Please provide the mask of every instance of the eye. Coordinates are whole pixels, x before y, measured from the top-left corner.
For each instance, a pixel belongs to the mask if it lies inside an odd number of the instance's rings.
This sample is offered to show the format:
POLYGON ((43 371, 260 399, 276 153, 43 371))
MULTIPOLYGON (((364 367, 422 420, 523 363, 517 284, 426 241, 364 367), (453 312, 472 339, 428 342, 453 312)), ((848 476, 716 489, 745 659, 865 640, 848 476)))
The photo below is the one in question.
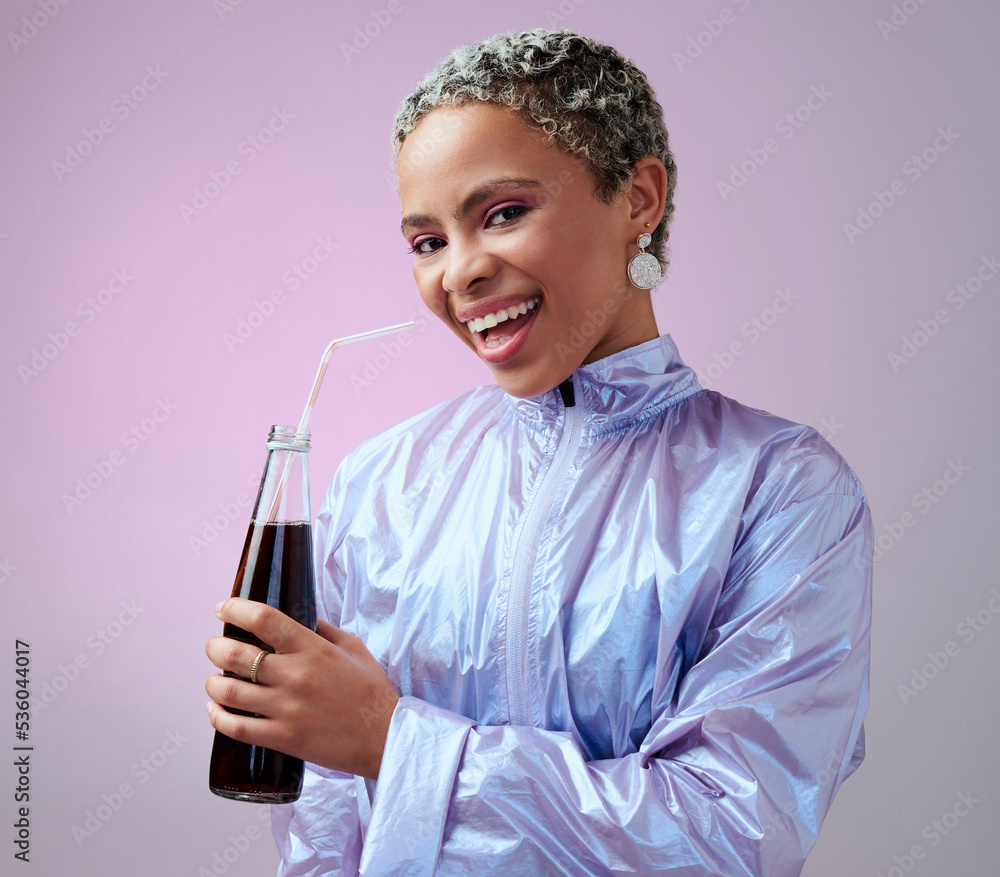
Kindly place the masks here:
POLYGON ((524 205, 506 205, 489 214, 485 224, 487 228, 494 227, 500 227, 518 218, 528 211, 528 207, 524 205), (499 222, 495 221, 498 218, 504 220, 499 222))
POLYGON ((426 255, 435 251, 444 245, 444 241, 436 237, 428 237, 417 240, 412 247, 408 248, 407 252, 411 254, 426 255))

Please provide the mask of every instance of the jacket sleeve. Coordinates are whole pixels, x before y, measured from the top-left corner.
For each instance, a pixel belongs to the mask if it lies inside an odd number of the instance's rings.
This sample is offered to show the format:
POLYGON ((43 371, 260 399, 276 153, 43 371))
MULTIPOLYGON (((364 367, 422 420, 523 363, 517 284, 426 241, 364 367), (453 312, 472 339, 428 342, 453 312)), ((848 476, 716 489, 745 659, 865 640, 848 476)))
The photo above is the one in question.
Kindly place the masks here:
POLYGON ((410 696, 400 699, 390 725, 360 865, 363 875, 465 875, 478 872, 487 861, 490 873, 508 875, 703 875, 788 877, 799 874, 837 789, 860 763, 864 753, 863 720, 868 704, 869 645, 873 535, 869 507, 859 486, 856 494, 824 493, 763 516, 739 535, 714 613, 690 667, 678 682, 653 692, 651 726, 638 751, 621 758, 587 762, 572 734, 522 726, 485 726, 410 696))
MULTIPOLYGON (((326 877, 330 875, 357 875, 363 840, 360 822, 356 778, 352 775, 331 770, 306 762, 302 794, 294 804, 271 806, 271 828, 281 859, 277 877, 326 877)), ((316 579, 317 617, 339 626, 342 612, 342 594, 337 583, 344 579, 336 574, 336 557, 331 545, 338 537, 332 498, 341 494, 342 488, 336 479, 314 523, 313 533, 316 579)), ((344 471, 338 470, 337 477, 341 477, 344 471)))

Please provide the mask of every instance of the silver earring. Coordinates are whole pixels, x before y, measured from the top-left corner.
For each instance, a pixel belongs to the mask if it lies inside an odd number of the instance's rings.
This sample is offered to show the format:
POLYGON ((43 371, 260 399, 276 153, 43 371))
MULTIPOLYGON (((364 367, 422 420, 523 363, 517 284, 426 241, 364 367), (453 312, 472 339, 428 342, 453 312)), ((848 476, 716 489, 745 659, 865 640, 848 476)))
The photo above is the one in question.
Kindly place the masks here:
POLYGON ((644 233, 638 237, 637 244, 641 251, 631 259, 628 265, 628 276, 631 283, 638 289, 649 289, 656 285, 661 279, 661 267, 659 261, 654 255, 645 252, 645 248, 649 246, 652 239, 650 234, 644 233))

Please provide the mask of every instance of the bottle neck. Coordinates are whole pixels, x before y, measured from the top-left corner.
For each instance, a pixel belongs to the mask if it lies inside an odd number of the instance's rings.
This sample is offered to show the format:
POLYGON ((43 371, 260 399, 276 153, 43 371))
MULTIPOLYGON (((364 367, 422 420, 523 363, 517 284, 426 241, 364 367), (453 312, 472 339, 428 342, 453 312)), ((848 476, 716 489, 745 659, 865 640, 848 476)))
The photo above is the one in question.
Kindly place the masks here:
POLYGON ((269 435, 267 445, 268 450, 286 450, 308 454, 311 449, 311 437, 310 430, 306 428, 300 431, 297 427, 278 425, 273 425, 269 435))
POLYGON ((311 522, 311 514, 308 469, 308 455, 310 448, 310 435, 308 429, 299 432, 295 427, 275 425, 272 429, 267 442, 268 456, 253 514, 253 521, 258 524, 275 523, 311 522))

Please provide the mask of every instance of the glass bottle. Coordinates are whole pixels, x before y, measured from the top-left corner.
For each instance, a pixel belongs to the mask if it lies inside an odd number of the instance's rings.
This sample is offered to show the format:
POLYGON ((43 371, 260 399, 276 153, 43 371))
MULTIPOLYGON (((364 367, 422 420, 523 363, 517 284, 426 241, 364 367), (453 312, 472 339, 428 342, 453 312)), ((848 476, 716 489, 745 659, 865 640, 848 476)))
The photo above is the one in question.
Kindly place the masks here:
MULTIPOLYGON (((267 441, 268 457, 231 596, 267 603, 313 631, 316 627, 315 592, 311 516, 307 456, 310 449, 309 429, 299 432, 295 427, 274 425, 267 441)), ((210 788, 215 794, 238 800, 266 803, 288 803, 296 800, 302 791, 303 761, 272 749, 240 742, 216 732, 210 767, 210 788)), ((272 652, 273 648, 246 631, 227 622, 222 634, 272 652)), ((231 712, 249 716, 255 715, 226 707, 231 712)), ((227 671, 226 676, 238 676, 227 671)))

